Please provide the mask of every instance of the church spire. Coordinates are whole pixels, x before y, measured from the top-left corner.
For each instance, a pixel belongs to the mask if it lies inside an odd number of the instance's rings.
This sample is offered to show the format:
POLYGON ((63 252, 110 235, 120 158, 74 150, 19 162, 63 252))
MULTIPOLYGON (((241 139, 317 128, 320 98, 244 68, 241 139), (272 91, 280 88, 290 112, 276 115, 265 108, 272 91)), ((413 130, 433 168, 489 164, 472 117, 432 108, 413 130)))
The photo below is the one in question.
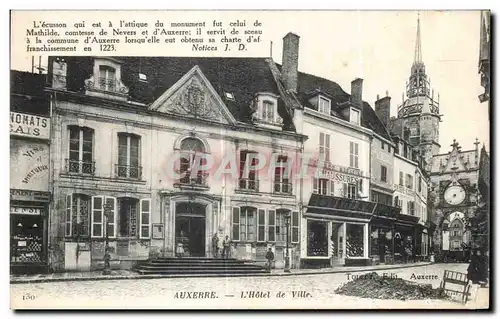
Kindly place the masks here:
POLYGON ((423 63, 422 58, 421 38, 420 29, 420 13, 418 13, 417 24, 417 31, 415 48, 414 59, 414 64, 419 64, 423 63))

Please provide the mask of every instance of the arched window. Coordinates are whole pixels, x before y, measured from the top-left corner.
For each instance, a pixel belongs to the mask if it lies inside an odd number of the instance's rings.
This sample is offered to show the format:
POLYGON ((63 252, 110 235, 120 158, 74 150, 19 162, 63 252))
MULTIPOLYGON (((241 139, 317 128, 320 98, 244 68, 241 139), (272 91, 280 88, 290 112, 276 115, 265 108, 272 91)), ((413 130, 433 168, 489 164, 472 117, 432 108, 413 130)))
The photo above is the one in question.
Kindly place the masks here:
POLYGON ((185 184, 193 184, 204 185, 206 181, 206 177, 207 175, 204 171, 200 170, 196 172, 191 172, 196 163, 197 168, 206 164, 206 159, 197 155, 205 153, 205 147, 202 141, 196 138, 190 137, 182 140, 180 147, 181 154, 180 165, 180 172, 181 176, 180 183, 185 184), (201 161, 198 163, 194 162, 196 161, 201 161))

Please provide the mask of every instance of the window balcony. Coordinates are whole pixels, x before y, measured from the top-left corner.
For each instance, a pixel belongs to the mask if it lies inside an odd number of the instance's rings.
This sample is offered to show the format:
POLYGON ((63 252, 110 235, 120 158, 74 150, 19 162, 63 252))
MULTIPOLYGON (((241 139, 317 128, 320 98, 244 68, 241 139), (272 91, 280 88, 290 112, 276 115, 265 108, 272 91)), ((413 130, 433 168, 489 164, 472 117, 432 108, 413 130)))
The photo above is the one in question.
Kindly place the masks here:
POLYGON ((142 167, 140 166, 135 166, 125 165, 115 164, 115 176, 120 178, 141 179, 142 177, 142 167))
POLYGON ((286 182, 276 182, 278 181, 274 182, 274 193, 283 194, 287 194, 291 195, 292 193, 292 183, 286 182))
POLYGON ((93 175, 95 174, 95 161, 82 161, 66 159, 65 172, 71 174, 93 175))
POLYGON ((241 190, 245 190, 258 192, 259 190, 259 181, 255 179, 250 179, 240 178, 239 181, 239 189, 241 190))
POLYGON ((208 183, 208 178, 209 174, 207 173, 201 173, 201 172, 195 175, 191 176, 191 172, 186 172, 184 176, 177 181, 174 185, 174 186, 182 188, 198 188, 207 189, 209 188, 208 183))

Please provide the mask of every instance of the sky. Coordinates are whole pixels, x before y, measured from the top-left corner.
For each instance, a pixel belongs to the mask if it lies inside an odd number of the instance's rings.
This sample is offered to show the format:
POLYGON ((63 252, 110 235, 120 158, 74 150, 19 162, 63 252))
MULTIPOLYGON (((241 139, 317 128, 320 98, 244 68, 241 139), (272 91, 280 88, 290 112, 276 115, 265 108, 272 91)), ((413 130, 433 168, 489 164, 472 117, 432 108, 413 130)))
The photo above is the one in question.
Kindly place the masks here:
MULTIPOLYGON (((414 57, 418 13, 414 11, 294 11, 256 11, 242 15, 240 19, 255 18, 262 22, 263 28, 262 42, 244 54, 254 56, 267 56, 271 54, 276 63, 281 63, 282 39, 289 31, 300 35, 299 70, 336 81, 346 92, 350 93, 350 82, 357 77, 363 78, 363 99, 373 106, 377 95, 384 96, 387 91, 391 98, 391 115, 395 116, 402 97, 414 57)), ((480 11, 420 11, 422 55, 436 97, 439 92, 441 117, 440 134, 441 153, 448 153, 455 138, 459 142, 463 150, 472 149, 476 138, 489 149, 489 128, 487 104, 479 102, 478 95, 482 93, 478 71, 480 11)), ((212 16, 224 21, 235 21, 241 16, 231 12, 212 12, 198 14, 188 12, 185 17, 210 20, 212 16)), ((11 69, 31 70, 31 56, 12 54, 11 69)), ((136 50, 133 55, 151 55, 151 49, 143 51, 136 50)), ((137 21, 143 20, 141 16, 129 11, 137 21)), ((185 53, 182 49, 175 51, 177 55, 185 53)), ((175 16, 162 14, 167 20, 175 16)), ((162 55, 169 55, 169 51, 162 50, 162 55)), ((231 53, 215 53, 225 56, 231 53)), ((46 56, 41 63, 46 65, 46 56)), ((131 55, 130 51, 121 55, 131 55)), ((149 20, 154 18, 144 16, 149 20)))

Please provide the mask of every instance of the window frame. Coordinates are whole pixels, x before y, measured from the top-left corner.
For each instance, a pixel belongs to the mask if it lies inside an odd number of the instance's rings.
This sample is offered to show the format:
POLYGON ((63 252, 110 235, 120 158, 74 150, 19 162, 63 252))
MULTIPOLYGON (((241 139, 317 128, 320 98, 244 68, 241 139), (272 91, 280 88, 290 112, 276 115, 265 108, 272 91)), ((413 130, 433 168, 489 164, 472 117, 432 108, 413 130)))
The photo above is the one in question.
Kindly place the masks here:
POLYGON ((387 182, 387 167, 385 165, 381 165, 380 181, 381 180, 383 182, 387 182), (384 173, 385 171, 385 175, 384 173))
POLYGON ((118 158, 117 162, 119 167, 125 166, 127 168, 125 172, 126 172, 125 176, 118 175, 120 171, 119 168, 117 173, 118 177, 132 178, 136 178, 140 179, 142 175, 140 171, 141 163, 141 156, 142 140, 141 136, 137 134, 121 132, 116 135, 118 135, 118 155, 117 153, 118 158), (125 137, 127 142, 126 147, 126 164, 121 164, 120 161, 121 156, 120 155, 120 137, 125 137), (132 160, 131 155, 131 146, 133 138, 136 138, 138 147, 137 154, 137 166, 132 166, 131 164, 132 160), (137 169, 137 177, 130 177, 131 168, 137 169))
POLYGON ((110 196, 98 195, 91 197, 91 228, 90 233, 92 238, 102 238, 106 237, 106 233, 104 233, 108 231, 107 226, 108 226, 105 222, 105 206, 107 203, 108 199, 112 200, 114 204, 113 205, 112 214, 113 212, 113 222, 108 222, 108 224, 112 224, 113 228, 113 234, 107 236, 110 238, 116 238, 117 218, 117 198, 110 196), (94 231, 95 225, 101 225, 101 230, 100 235, 94 235, 94 231), (95 209, 95 199, 101 198, 101 209, 95 209), (101 218, 101 222, 95 222, 94 215, 96 211, 100 213, 101 218))
POLYGON ((349 165, 352 169, 353 168, 359 169, 359 143, 351 141, 350 140, 349 152, 349 165))
POLYGON ((95 133, 94 129, 86 126, 72 125, 68 125, 67 129, 68 139, 68 160, 69 162, 68 173, 85 174, 93 174, 94 167, 95 145, 95 133), (76 160, 71 159, 71 154, 77 152, 78 156, 78 172, 71 171, 71 162, 74 162, 76 160), (70 138, 73 130, 78 131, 78 150, 72 150, 72 143, 75 139, 70 138), (84 138, 84 132, 87 131, 91 134, 90 142, 90 151, 84 151, 84 143, 86 142, 84 138), (90 165, 92 172, 90 173, 84 173, 83 167, 85 164, 90 165), (90 160, 85 162, 84 158, 84 153, 90 153, 90 160))
POLYGON ((330 160, 330 144, 331 138, 330 134, 324 133, 325 132, 320 132, 319 141, 319 150, 320 160, 322 161, 329 162, 330 160), (321 155, 324 154, 324 156, 321 155))
POLYGON ((350 114, 349 122, 358 125, 360 125, 361 121, 361 112, 358 110, 354 108, 350 108, 350 114), (357 114, 354 116, 352 115, 357 114))
POLYGON ((151 224, 152 226, 151 219, 152 203, 151 198, 143 198, 145 199, 140 199, 139 210, 139 232, 138 230, 139 239, 150 239, 151 237, 151 224), (148 234, 147 236, 143 236, 143 227, 148 227, 148 234), (144 214, 148 214, 148 223, 143 223, 144 214), (143 210, 144 202, 148 202, 148 209, 147 211, 143 210))
POLYGON ((328 98, 321 95, 318 98, 318 112, 323 113, 321 114, 331 115, 331 100, 328 98), (324 109, 325 104, 322 104, 322 100, 324 102, 326 102, 326 109, 324 109))

